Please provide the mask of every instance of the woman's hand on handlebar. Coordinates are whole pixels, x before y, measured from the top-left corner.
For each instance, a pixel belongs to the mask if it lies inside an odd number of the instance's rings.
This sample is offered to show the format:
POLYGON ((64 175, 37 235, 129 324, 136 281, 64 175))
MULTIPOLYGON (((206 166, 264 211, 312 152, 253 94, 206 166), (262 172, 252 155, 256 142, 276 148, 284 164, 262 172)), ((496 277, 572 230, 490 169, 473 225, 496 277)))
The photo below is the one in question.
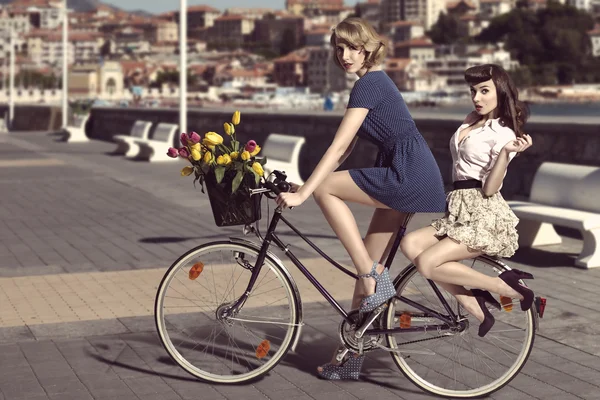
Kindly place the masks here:
MULTIPOLYGON (((277 196, 275 200, 278 206, 285 208, 289 208, 298 206, 302 204, 306 199, 301 193, 294 193, 288 192, 290 193, 281 193, 277 196)), ((299 189, 300 186, 294 185, 299 189)))

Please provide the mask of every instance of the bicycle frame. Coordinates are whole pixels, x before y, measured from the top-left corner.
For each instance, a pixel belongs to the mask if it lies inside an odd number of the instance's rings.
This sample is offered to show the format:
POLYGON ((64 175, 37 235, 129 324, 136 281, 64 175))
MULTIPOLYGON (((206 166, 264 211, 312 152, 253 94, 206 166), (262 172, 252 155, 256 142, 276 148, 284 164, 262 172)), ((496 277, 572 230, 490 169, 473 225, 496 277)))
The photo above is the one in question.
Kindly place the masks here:
MULTIPOLYGON (((350 324, 355 323, 343 308, 320 283, 275 233, 278 223, 282 221, 327 261, 336 268, 354 279, 358 279, 357 275, 348 270, 331 258, 289 222, 282 214, 281 210, 277 208, 274 213, 263 241, 247 288, 245 292, 231 308, 239 311, 252 291, 264 263, 269 247, 272 242, 280 248, 290 260, 321 294, 338 313, 350 324)), ((458 325, 457 317, 433 281, 429 280, 429 283, 440 300, 449 315, 444 315, 402 296, 394 296, 399 300, 443 322, 442 324, 419 327, 384 329, 369 329, 364 332, 368 334, 385 334, 403 332, 416 332, 430 330, 447 330, 458 325)), ((406 231, 406 227, 413 214, 408 214, 404 222, 397 232, 395 239, 385 262, 385 268, 390 268, 400 244, 400 242, 406 231)), ((408 272, 410 265, 401 272, 400 279, 408 272)))

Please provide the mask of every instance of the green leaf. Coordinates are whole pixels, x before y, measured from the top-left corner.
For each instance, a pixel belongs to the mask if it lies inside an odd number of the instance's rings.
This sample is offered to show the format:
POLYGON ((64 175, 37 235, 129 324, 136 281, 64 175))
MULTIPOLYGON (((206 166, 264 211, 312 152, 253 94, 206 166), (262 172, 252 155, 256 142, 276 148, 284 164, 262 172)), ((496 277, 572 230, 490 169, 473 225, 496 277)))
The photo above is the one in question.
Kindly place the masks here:
POLYGON ((221 182, 224 177, 225 171, 225 167, 221 166, 217 166, 219 167, 215 167, 215 175, 217 183, 221 183, 221 182))
POLYGON ((232 145, 233 151, 236 151, 236 153, 239 149, 239 142, 237 140, 233 139, 232 139, 231 143, 232 145))
POLYGON ((265 155, 264 157, 258 158, 257 159, 257 163, 258 161, 260 165, 263 166, 267 163, 267 158, 265 155))
POLYGON ((238 171, 232 182, 232 193, 234 193, 238 188, 241 183, 243 177, 243 173, 242 171, 238 171))
POLYGON ((261 176, 258 174, 253 170, 254 176, 255 176, 255 180, 256 184, 258 184, 260 180, 261 176))

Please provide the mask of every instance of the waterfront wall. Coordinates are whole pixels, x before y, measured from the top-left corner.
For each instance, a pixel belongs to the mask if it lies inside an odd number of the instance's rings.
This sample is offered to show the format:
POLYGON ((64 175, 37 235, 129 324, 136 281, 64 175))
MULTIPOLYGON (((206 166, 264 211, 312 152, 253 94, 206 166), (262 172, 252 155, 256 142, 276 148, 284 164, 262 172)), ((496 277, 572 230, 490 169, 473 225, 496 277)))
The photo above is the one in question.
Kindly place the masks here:
MULTIPOLYGON (((543 161, 600 166, 600 118, 534 117, 526 124, 526 130, 533 138, 534 146, 512 161, 502 191, 503 195, 508 199, 528 196, 535 172, 543 161)), ((305 180, 314 168, 330 143, 339 125, 343 114, 339 112, 268 111, 262 110, 242 110, 242 122, 238 129, 238 138, 242 141, 253 139, 263 145, 269 133, 280 133, 307 137, 300 156, 300 174, 305 180)), ((152 121, 153 127, 160 122, 178 123, 180 112, 176 109, 102 108, 93 108, 90 120, 86 128, 87 135, 94 139, 110 141, 114 135, 127 134, 136 120, 152 121)), ((418 128, 427 141, 437 161, 446 184, 451 183, 451 159, 448 147, 449 140, 465 116, 443 113, 443 108, 424 112, 418 111, 412 113, 418 128)), ((42 130, 46 127, 56 127, 56 121, 60 124, 60 113, 37 106, 33 108, 18 106, 15 113, 15 130, 42 130), (36 118, 31 118, 32 113, 37 114, 36 118)), ((223 123, 230 120, 234 109, 195 109, 188 112, 188 131, 196 131, 200 134, 210 131, 223 132, 223 123)), ((377 150, 374 145, 360 138, 354 151, 341 168, 345 169, 373 165, 377 150)))

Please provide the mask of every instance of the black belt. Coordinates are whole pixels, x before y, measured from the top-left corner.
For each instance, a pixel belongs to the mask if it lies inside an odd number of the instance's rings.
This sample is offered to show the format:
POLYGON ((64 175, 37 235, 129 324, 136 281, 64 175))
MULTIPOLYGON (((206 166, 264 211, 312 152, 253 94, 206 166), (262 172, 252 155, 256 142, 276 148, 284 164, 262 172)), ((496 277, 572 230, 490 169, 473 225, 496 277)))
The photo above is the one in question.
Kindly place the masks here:
POLYGON ((482 183, 480 180, 472 179, 467 179, 469 180, 464 180, 454 181, 453 184, 453 189, 456 190, 463 189, 482 188, 482 183))

